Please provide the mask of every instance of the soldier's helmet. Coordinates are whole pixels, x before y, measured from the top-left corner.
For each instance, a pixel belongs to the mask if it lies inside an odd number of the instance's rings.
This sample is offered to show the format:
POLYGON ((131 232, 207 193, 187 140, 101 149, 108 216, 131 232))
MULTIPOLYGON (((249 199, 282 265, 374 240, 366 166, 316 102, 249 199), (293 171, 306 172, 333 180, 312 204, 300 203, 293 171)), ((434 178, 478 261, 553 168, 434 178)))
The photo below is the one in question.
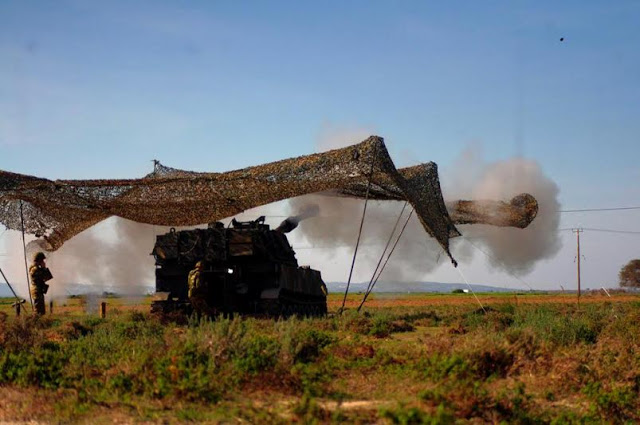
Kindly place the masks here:
POLYGON ((204 267, 204 263, 203 261, 199 261, 195 264, 195 268, 200 269, 204 267))
POLYGON ((33 260, 34 262, 41 261, 47 258, 43 252, 36 252, 33 256, 33 260))

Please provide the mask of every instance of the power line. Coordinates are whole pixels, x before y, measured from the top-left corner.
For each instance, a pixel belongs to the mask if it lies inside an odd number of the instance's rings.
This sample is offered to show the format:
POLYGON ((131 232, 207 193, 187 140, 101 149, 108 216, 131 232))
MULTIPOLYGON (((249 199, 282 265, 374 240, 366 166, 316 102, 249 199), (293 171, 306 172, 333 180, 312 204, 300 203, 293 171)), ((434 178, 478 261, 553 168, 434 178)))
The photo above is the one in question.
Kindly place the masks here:
MULTIPOLYGON (((293 249, 297 251, 300 250, 306 250, 323 249, 327 250, 345 248, 352 248, 352 245, 343 244, 339 245, 301 246, 293 246, 293 249)), ((633 231, 614 229, 591 228, 587 227, 581 227, 581 229, 591 231, 612 233, 619 234, 623 234, 640 235, 640 231, 633 231)), ((472 245, 471 239, 480 239, 484 236, 472 236, 472 237, 464 235, 463 239, 467 240, 472 245)), ((379 246, 379 243, 367 243, 365 244, 359 244, 362 246, 379 246)), ((557 231, 571 231, 576 228, 561 228, 557 231)), ((474 245, 478 250, 482 250, 480 248, 474 245)), ((485 255, 490 256, 486 252, 485 255)))
MULTIPOLYGON (((629 207, 613 207, 593 208, 575 209, 571 209, 557 210, 557 212, 562 213, 594 212, 613 211, 636 210, 640 210, 640 206, 631 206, 629 207)), ((336 219, 342 216, 335 214, 331 214, 329 215, 318 215, 310 218, 319 219, 336 219)), ((281 217, 285 218, 289 217, 288 215, 268 214, 260 214, 267 216, 265 217, 281 218, 281 217)), ((393 215, 382 214, 384 215, 379 215, 375 218, 397 218, 393 215)), ((246 215, 247 218, 254 217, 258 217, 258 215, 246 215)), ((237 215, 244 214, 241 213, 237 215)))
POLYGON ((583 230, 587 230, 591 231, 602 232, 614 233, 623 234, 635 234, 640 235, 640 231, 629 231, 625 230, 609 229, 594 228, 582 227, 583 230))
POLYGON ((636 210, 640 209, 640 206, 635 206, 633 207, 620 207, 600 208, 578 209, 557 210, 561 213, 586 212, 610 211, 629 210, 636 210))
MULTIPOLYGON (((582 230, 586 230, 598 232, 614 233, 619 234, 633 234, 640 235, 640 231, 633 231, 627 230, 613 229, 593 228, 585 227, 581 227, 582 230)), ((572 231, 575 229, 573 228, 564 228, 560 229, 557 230, 561 231, 572 231)))
MULTIPOLYGON (((307 246, 292 246, 293 250, 318 249, 332 249, 349 248, 353 248, 353 245, 342 244, 340 245, 323 245, 313 246, 315 245, 307 246)), ((381 245, 381 242, 377 243, 361 243, 360 246, 368 246, 373 247, 373 246, 377 247, 381 245)))
MULTIPOLYGON (((557 210, 557 212, 564 213, 587 212, 615 211, 628 210, 640 210, 640 206, 630 206, 628 207, 611 207, 593 208, 573 209, 569 209, 557 210)), ((318 215, 311 218, 328 219, 333 219, 341 216, 336 214, 332 214, 328 215, 318 215)), ((260 214, 269 217, 290 217, 285 215, 269 214, 260 214)), ((382 214, 377 217, 384 218, 397 218, 393 215, 382 214)), ((255 215, 247 215, 247 217, 251 217, 255 215)), ((237 215, 243 214, 242 212, 237 215)), ((256 214, 255 217, 259 217, 256 214)))

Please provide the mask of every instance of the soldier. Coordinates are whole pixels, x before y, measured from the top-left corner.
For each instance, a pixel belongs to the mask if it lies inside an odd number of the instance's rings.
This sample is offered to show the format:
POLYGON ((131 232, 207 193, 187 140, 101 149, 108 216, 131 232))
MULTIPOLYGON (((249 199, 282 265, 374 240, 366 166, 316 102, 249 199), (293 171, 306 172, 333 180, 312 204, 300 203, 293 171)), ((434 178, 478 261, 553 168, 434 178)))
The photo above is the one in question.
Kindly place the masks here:
POLYGON ((208 305, 206 298, 207 289, 202 275, 204 268, 204 261, 199 261, 195 264, 195 268, 191 270, 188 276, 188 297, 195 312, 199 315, 213 316, 213 312, 208 305))
POLYGON ((33 257, 33 264, 29 267, 29 272, 31 284, 30 290, 37 315, 45 315, 45 301, 44 296, 48 290, 49 286, 46 282, 54 277, 46 266, 45 261, 46 258, 43 252, 36 252, 33 257))

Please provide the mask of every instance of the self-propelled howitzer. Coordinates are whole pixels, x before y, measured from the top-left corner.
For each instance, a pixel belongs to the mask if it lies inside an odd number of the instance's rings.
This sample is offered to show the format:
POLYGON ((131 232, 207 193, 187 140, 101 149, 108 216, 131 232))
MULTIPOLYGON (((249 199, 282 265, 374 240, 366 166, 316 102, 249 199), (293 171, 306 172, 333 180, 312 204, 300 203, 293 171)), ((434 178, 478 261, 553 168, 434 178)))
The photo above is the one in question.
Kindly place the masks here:
POLYGON ((280 227, 274 231, 264 223, 264 216, 254 221, 239 222, 234 219, 231 227, 225 227, 221 222, 212 223, 208 228, 178 231, 174 229, 163 235, 158 235, 152 254, 156 261, 156 293, 164 295, 164 299, 152 302, 152 312, 182 311, 188 313, 192 310, 188 297, 188 275, 198 261, 203 261, 204 267, 202 274, 206 302, 212 311, 222 314, 238 313, 249 314, 263 314, 276 316, 301 315, 324 315, 327 311, 326 297, 328 292, 319 272, 307 266, 299 266, 293 250, 285 234, 289 229, 280 227))

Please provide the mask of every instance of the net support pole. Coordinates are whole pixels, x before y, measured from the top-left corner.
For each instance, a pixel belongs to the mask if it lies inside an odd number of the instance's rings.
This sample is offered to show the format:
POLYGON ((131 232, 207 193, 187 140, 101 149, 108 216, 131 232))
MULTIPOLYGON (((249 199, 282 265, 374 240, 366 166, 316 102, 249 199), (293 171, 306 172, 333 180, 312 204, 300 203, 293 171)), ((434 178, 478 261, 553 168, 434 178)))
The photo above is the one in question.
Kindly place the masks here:
POLYGON ((3 278, 11 291, 18 302, 20 301, 20 299, 17 295, 13 288, 9 282, 1 268, 0 269, 0 274, 3 278))
POLYGON ((357 310, 359 312, 363 306, 385 268, 404 232, 414 211, 413 208, 407 218, 402 229, 396 239, 393 246, 390 251, 377 276, 371 283, 368 288, 357 310))
POLYGON ((357 255, 359 244, 361 237, 363 226, 366 213, 370 190, 373 175, 374 171, 375 162, 377 158, 378 145, 376 143, 374 150, 366 192, 364 206, 357 239, 352 260, 350 271, 341 307, 340 308, 339 312, 341 315, 344 309, 349 288, 357 255))
POLYGON ((23 203, 20 199, 20 209, 21 227, 22 235, 23 253, 25 269, 27 284, 27 290, 29 294, 29 298, 32 311, 33 311, 33 300, 31 295, 30 284, 30 280, 28 268, 26 249, 25 234, 24 222, 23 207, 23 203))

